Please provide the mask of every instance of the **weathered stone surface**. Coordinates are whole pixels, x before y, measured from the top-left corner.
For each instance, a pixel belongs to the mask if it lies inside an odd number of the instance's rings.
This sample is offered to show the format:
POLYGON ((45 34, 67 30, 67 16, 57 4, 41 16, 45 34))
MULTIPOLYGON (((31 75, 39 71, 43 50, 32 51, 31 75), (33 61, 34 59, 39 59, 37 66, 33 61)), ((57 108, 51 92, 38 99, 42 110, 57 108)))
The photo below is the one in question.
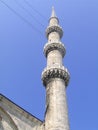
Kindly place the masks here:
POLYGON ((0 120, 1 118, 0 123, 0 130, 41 130, 42 125, 42 121, 39 120, 33 116, 32 115, 21 108, 19 107, 15 104, 10 101, 2 95, 0 95, 0 120))
POLYGON ((62 130, 69 130, 68 115, 67 104, 66 97, 65 88, 65 84, 63 80, 59 78, 53 78, 55 79, 51 79, 49 83, 47 84, 46 91, 46 100, 47 106, 45 120, 45 130, 55 130, 53 129, 57 130, 55 129, 62 130))

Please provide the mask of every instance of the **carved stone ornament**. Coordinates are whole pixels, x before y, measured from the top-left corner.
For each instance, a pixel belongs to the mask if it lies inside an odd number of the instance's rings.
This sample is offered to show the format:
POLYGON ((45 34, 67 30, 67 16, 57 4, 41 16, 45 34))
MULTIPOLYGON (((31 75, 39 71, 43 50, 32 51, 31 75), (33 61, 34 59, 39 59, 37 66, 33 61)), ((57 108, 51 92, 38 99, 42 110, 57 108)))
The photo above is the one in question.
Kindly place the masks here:
POLYGON ((60 78, 64 80, 65 84, 65 86, 67 86, 69 81, 69 77, 70 78, 68 70, 64 68, 51 68, 47 69, 48 68, 44 69, 44 71, 42 73, 42 77, 43 85, 46 86, 48 82, 51 78, 60 78))
POLYGON ((48 26, 47 30, 46 31, 46 35, 48 39, 48 35, 52 32, 58 32, 60 36, 60 39, 63 35, 63 31, 62 28, 58 25, 54 25, 56 26, 48 26))
POLYGON ((66 51, 64 46, 65 45, 60 42, 55 42, 51 43, 47 43, 44 47, 44 53, 47 58, 48 53, 53 50, 59 50, 61 53, 63 58, 64 56, 66 51))
POLYGON ((0 115, 0 121, 2 121, 2 117, 0 115))

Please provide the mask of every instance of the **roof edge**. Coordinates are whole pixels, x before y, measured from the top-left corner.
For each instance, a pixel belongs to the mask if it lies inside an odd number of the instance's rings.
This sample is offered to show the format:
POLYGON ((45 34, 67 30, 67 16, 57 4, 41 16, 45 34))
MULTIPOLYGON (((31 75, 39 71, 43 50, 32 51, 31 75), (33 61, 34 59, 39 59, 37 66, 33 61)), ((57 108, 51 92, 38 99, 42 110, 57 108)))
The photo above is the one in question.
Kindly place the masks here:
POLYGON ((35 123, 36 122, 38 121, 41 125, 43 122, 43 121, 39 119, 24 109, 18 105, 16 104, 8 98, 2 94, 0 92, 0 101, 7 101, 11 104, 9 105, 14 105, 19 111, 20 112, 22 113, 23 110, 23 114, 24 112, 27 116, 25 117, 28 117, 29 114, 31 121, 33 118, 35 123))

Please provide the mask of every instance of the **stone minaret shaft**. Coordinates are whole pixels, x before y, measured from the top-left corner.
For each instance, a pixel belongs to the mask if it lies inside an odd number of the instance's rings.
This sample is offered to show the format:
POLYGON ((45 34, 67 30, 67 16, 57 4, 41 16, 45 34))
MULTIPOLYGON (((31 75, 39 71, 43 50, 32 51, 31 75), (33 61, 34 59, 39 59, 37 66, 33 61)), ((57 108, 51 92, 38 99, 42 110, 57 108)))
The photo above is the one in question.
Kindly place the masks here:
POLYGON ((49 21, 49 25, 46 30, 46 33, 48 41, 44 47, 44 52, 47 59, 47 66, 42 73, 42 77, 43 83, 46 88, 46 105, 45 122, 45 130, 69 130, 68 114, 66 96, 66 86, 68 85, 69 79, 69 74, 67 69, 63 66, 62 59, 64 56, 66 51, 64 45, 60 40, 63 34, 62 28, 59 25, 59 21, 55 13, 54 8, 52 10, 52 14, 49 21))

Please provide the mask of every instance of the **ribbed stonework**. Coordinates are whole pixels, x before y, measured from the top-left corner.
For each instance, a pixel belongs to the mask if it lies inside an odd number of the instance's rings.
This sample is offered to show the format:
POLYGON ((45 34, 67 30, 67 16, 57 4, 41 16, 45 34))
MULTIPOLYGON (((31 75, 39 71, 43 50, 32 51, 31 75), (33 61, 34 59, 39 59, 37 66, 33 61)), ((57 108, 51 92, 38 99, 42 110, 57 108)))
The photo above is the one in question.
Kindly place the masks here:
POLYGON ((42 73, 42 77, 43 85, 45 86, 46 90, 46 105, 45 122, 45 130, 69 130, 68 114, 66 96, 66 86, 68 85, 69 79, 69 73, 67 69, 63 66, 62 59, 64 56, 66 52, 66 50, 63 43, 60 40, 63 35, 63 31, 61 27, 59 25, 59 21, 55 13, 54 8, 52 8, 52 14, 49 21, 49 25, 46 30, 46 34, 48 41, 45 45, 44 48, 44 53, 47 59, 47 66, 42 73))

